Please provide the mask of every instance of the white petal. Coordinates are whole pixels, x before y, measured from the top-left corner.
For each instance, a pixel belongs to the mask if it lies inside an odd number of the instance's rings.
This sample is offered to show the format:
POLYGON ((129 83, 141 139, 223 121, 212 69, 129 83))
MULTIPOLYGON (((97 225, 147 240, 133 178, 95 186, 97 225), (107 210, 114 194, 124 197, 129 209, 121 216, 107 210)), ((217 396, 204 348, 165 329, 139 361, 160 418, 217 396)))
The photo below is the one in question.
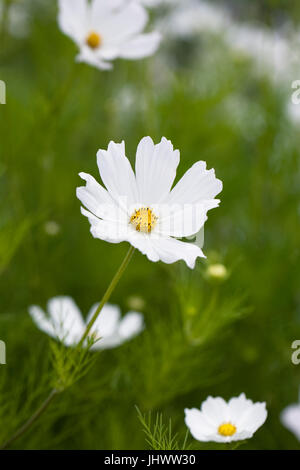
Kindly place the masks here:
POLYGON ((163 137, 159 145, 155 145, 150 137, 145 137, 140 142, 137 149, 136 160, 136 178, 140 201, 144 204, 154 204, 159 202, 167 196, 175 179, 177 167, 180 159, 180 155, 178 150, 174 151, 172 143, 163 137))
POLYGON ((140 33, 144 28, 148 20, 148 15, 145 8, 135 2, 127 2, 120 8, 110 11, 105 12, 101 9, 97 11, 97 8, 93 7, 92 27, 103 36, 104 44, 117 44, 126 39, 140 33))
POLYGON ((253 405, 253 403, 251 400, 247 399, 244 393, 243 393, 238 397, 234 397, 229 400, 228 404, 230 412, 230 417, 232 422, 235 424, 241 421, 243 416, 245 412, 247 412, 252 409, 253 405))
POLYGON ((206 418, 211 424, 216 426, 216 431, 220 425, 229 421, 230 419, 228 406, 224 399, 220 397, 209 397, 202 403, 201 410, 206 418))
POLYGON ((244 430, 253 433, 260 427, 263 425, 267 418, 267 412, 265 403, 261 403, 257 402, 259 403, 255 403, 244 412, 241 418, 237 424, 240 431, 244 430))
POLYGON ((230 442, 238 441, 242 440, 246 440, 251 438, 253 437, 253 433, 252 431, 244 430, 240 431, 239 433, 238 429, 235 434, 231 436, 230 437, 230 442))
POLYGON ((104 219, 108 221, 115 221, 119 220, 120 216, 120 209, 109 194, 91 175, 84 173, 80 173, 79 175, 82 179, 86 181, 86 186, 81 187, 77 188, 76 193, 78 198, 82 203, 91 213, 100 218, 104 219))
POLYGON ((80 53, 77 55, 76 60, 78 62, 83 62, 93 66, 101 70, 108 70, 112 69, 112 65, 109 62, 105 62, 96 51, 92 50, 88 47, 85 45, 81 45, 80 48, 80 53))
MULTIPOLYGON (((92 333, 96 333, 98 337, 107 338, 113 335, 117 332, 120 319, 120 310, 118 306, 109 304, 105 304, 97 319, 94 324, 92 329, 92 333)), ((96 310, 99 304, 95 304, 92 308, 87 318, 86 323, 88 324, 96 310)))
POLYGON ((136 179, 129 161, 125 155, 125 143, 117 144, 113 142, 110 142, 107 151, 103 150, 99 150, 97 154, 97 160, 100 173, 103 182, 110 194, 120 206, 125 207, 134 203, 137 201, 137 194, 136 179))
POLYGON ((74 344, 79 341, 84 332, 84 328, 85 328, 81 313, 72 298, 65 296, 55 297, 49 300, 47 305, 47 309, 55 330, 56 335, 67 345, 74 344))
POLYGON ((157 230, 161 235, 177 237, 179 238, 192 236, 198 233, 204 225, 207 219, 207 208, 205 204, 176 204, 171 205, 166 205, 162 206, 157 223, 157 230))
POLYGON ((119 333, 120 337, 124 340, 127 340, 137 335, 143 330, 144 326, 144 321, 143 317, 144 316, 139 313, 133 312, 129 312, 123 318, 120 323, 119 328, 119 333))
POLYGON ((91 15, 92 19, 96 21, 103 18, 105 16, 109 15, 126 4, 128 0, 111 0, 107 1, 95 0, 91 0, 91 15))
POLYGON ((213 199, 222 189, 222 182, 215 177, 215 173, 214 169, 206 170, 206 163, 201 161, 194 164, 185 174, 172 190, 167 200, 168 204, 189 204, 204 203, 208 210, 218 206, 219 201, 213 199))
POLYGON ((103 337, 94 343, 91 349, 99 351, 109 349, 115 348, 121 345, 122 342, 120 336, 116 333, 112 335, 107 337, 103 337))
POLYGON ((57 336, 54 330, 53 324, 42 309, 38 306, 34 305, 29 307, 29 312, 33 320, 39 329, 41 330, 52 337, 56 337, 57 336))
POLYGON ((195 408, 191 409, 185 409, 185 422, 191 433, 194 438, 200 441, 206 442, 211 440, 211 435, 215 434, 215 426, 209 423, 201 411, 195 408))
POLYGON ((143 254, 147 256, 147 257, 150 261, 155 262, 159 261, 160 258, 157 251, 154 246, 152 240, 147 234, 139 233, 134 233, 128 237, 128 241, 143 254))
POLYGON ((59 11, 58 20, 60 29, 78 43, 82 41, 86 34, 88 26, 88 7, 87 0, 59 0, 59 11))
POLYGON ((97 58, 104 61, 111 61, 119 57, 119 47, 113 46, 109 44, 103 44, 99 50, 97 51, 95 51, 97 58))
POLYGON ((231 436, 223 436, 216 432, 215 433, 210 435, 207 440, 213 442, 224 443, 228 443, 236 441, 244 440, 252 437, 253 434, 247 431, 238 432, 238 430, 236 433, 231 436))
MULTIPOLYGON (((197 246, 195 244, 183 242, 172 238, 166 239, 160 238, 162 239, 152 239, 152 247, 154 251, 158 254, 159 259, 167 264, 170 264, 180 260, 184 260, 190 269, 194 269, 196 260, 199 257, 205 257, 201 249, 197 246)), ((147 253, 148 259, 149 257, 147 253)))
POLYGON ((150 56, 155 53, 158 48, 161 41, 161 35, 157 32, 154 32, 146 34, 142 34, 126 41, 120 47, 120 51, 119 55, 121 58, 134 60, 150 56))
POLYGON ((96 217, 91 213, 83 208, 81 208, 81 213, 88 218, 91 225, 90 231, 93 237, 112 243, 119 243, 123 241, 127 241, 128 235, 128 225, 125 225, 122 220, 114 222, 101 220, 96 217))
POLYGON ((289 406, 283 410, 280 417, 282 424, 293 433, 297 438, 300 442, 300 406, 299 404, 295 404, 289 406))

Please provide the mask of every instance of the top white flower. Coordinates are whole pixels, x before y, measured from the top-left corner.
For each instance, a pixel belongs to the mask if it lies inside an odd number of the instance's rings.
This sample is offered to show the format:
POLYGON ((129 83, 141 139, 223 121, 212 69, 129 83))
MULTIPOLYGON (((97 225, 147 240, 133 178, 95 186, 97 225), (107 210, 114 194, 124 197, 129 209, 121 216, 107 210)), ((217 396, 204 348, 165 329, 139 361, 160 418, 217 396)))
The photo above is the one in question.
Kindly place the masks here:
POLYGON ((114 243, 127 241, 147 256, 149 260, 156 262, 160 260, 166 263, 172 263, 182 259, 190 268, 194 268, 197 257, 205 257, 200 247, 193 243, 184 242, 176 239, 194 236, 202 229, 207 218, 207 211, 218 206, 220 201, 213 198, 222 190, 222 182, 216 179, 214 169, 207 170, 205 162, 199 161, 190 168, 176 185, 172 188, 180 158, 179 150, 174 150, 171 142, 163 138, 160 144, 155 145, 150 137, 144 137, 138 146, 136 156, 135 175, 125 153, 125 144, 110 143, 107 150, 99 150, 97 156, 98 168, 106 190, 90 174, 80 173, 81 178, 86 181, 86 186, 77 188, 77 197, 88 210, 81 209, 83 215, 87 217, 91 225, 91 232, 94 237, 114 243))
POLYGON ((84 62, 101 69, 112 69, 111 61, 117 58, 138 59, 152 55, 157 50, 162 36, 157 32, 142 34, 148 19, 148 14, 143 6, 134 1, 127 0, 76 0, 59 0, 59 15, 58 19, 61 30, 75 41, 80 51, 77 57, 78 62, 84 62))

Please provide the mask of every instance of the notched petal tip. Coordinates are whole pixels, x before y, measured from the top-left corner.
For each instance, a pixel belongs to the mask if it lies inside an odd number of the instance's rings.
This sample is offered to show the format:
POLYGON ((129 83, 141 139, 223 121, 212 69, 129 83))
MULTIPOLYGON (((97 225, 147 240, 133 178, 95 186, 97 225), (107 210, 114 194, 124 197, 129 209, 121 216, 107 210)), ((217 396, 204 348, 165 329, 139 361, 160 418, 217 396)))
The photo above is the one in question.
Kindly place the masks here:
POLYGON ((153 139, 149 136, 145 136, 140 140, 139 145, 144 144, 149 144, 154 145, 153 139))

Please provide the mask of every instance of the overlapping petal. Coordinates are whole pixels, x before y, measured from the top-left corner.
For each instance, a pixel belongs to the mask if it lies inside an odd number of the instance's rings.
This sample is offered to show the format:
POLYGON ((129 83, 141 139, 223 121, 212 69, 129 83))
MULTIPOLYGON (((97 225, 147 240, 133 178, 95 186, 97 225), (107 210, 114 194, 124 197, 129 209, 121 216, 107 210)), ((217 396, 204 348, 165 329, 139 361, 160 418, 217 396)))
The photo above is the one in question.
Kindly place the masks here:
POLYGON ((53 337, 56 337, 62 341, 67 345, 72 345, 79 341, 84 329, 84 323, 80 312, 77 306, 74 302, 72 298, 65 296, 58 297, 55 297, 50 300, 47 305, 47 309, 48 315, 45 314, 42 309, 36 306, 29 307, 29 312, 35 322, 41 330, 53 337))
POLYGON ((125 40, 142 32, 148 21, 148 15, 146 10, 140 5, 134 2, 124 2, 120 4, 118 9, 104 6, 99 4, 110 3, 97 0, 94 0, 91 15, 91 29, 94 30, 99 31, 103 38, 104 44, 120 45, 125 40))
POLYGON ((145 58, 149 56, 153 55, 158 48, 162 38, 161 34, 157 32, 151 32, 153 33, 144 34, 134 37, 124 42, 120 47, 120 51, 119 56, 122 58, 135 60, 145 58))
POLYGON ((215 172, 213 169, 209 170, 206 169, 206 163, 202 161, 199 161, 192 166, 184 175, 172 190, 167 200, 167 204, 195 204, 199 203, 206 204, 208 210, 218 206, 219 200, 214 199, 222 190, 222 182, 215 177, 215 172))
POLYGON ((87 0, 59 0, 59 8, 58 21, 60 29, 67 35, 68 35, 78 44, 80 44, 85 36, 86 32, 88 28, 89 20, 87 5, 87 0))
POLYGON ((107 151, 103 150, 99 150, 97 154, 97 161, 100 174, 103 182, 113 199, 124 208, 130 206, 138 200, 138 194, 135 176, 130 163, 125 154, 125 143, 117 144, 110 141, 107 151))
POLYGON ((139 198, 139 202, 145 205, 150 204, 155 204, 163 201, 168 196, 176 176, 176 172, 180 158, 179 150, 174 150, 171 142, 163 137, 160 144, 155 145, 150 137, 145 137, 140 142, 137 149, 135 171, 139 198))
POLYGON ((204 414, 199 410, 195 408, 191 409, 185 409, 185 422, 191 433, 194 438, 200 441, 206 442, 210 440, 210 436, 215 433, 215 425, 210 423, 206 418, 204 414))

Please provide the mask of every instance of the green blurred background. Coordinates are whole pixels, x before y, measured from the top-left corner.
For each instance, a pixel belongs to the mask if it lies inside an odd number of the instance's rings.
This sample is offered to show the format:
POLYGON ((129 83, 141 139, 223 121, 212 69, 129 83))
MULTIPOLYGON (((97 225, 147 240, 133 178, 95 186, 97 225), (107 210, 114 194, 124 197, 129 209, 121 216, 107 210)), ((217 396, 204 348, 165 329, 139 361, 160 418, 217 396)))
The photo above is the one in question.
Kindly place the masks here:
MULTIPOLYGON (((78 172, 84 171, 98 177, 95 157, 98 148, 105 148, 110 140, 126 142, 127 154, 133 163, 137 144, 143 136, 149 135, 157 142, 165 135, 182 152, 178 178, 197 160, 204 159, 224 183, 220 208, 210 212, 205 232, 206 261, 200 260, 192 273, 182 262, 170 266, 152 263, 137 252, 111 300, 126 313, 137 303, 145 316, 146 330, 138 337, 119 348, 97 354, 94 365, 85 377, 59 397, 53 405, 28 434, 14 444, 15 449, 139 449, 148 448, 134 405, 144 413, 162 412, 166 420, 172 419, 174 432, 185 435, 184 407, 197 407, 209 395, 229 398, 243 392, 254 401, 266 401, 269 413, 267 422, 243 448, 256 449, 300 449, 297 439, 279 423, 279 414, 284 407, 297 401, 300 369, 291 362, 291 342, 300 338, 299 201, 299 123, 292 121, 286 110, 292 81, 300 78, 300 68, 280 82, 272 80, 272 72, 260 73, 252 59, 233 50, 219 34, 205 32, 185 37, 166 37, 156 56, 139 62, 116 61, 113 72, 103 72, 75 62, 76 46, 58 30, 56 1, 17 1, 20 16, 8 24, 9 10, 1 23, 0 78, 7 83, 7 104, 0 106, 0 337, 7 345, 7 365, 0 365, 0 437, 3 441, 25 420, 47 394, 51 369, 48 338, 35 327, 28 314, 28 306, 34 303, 45 307, 47 300, 55 295, 71 295, 86 316, 91 305, 99 300, 127 250, 126 244, 114 245, 91 238, 88 221, 80 215, 80 204, 75 195, 76 187, 81 184, 78 172), (221 283, 206 275, 209 265, 216 262, 226 265, 229 277, 221 283)), ((300 6, 294 1, 259 0, 225 1, 209 2, 225 8, 240 25, 250 20, 261 28, 280 28, 286 21, 293 29, 300 25, 300 6)), ((170 14, 169 10, 157 9, 151 13, 153 22, 170 14)), ((211 448, 190 438, 191 448, 211 448)))

